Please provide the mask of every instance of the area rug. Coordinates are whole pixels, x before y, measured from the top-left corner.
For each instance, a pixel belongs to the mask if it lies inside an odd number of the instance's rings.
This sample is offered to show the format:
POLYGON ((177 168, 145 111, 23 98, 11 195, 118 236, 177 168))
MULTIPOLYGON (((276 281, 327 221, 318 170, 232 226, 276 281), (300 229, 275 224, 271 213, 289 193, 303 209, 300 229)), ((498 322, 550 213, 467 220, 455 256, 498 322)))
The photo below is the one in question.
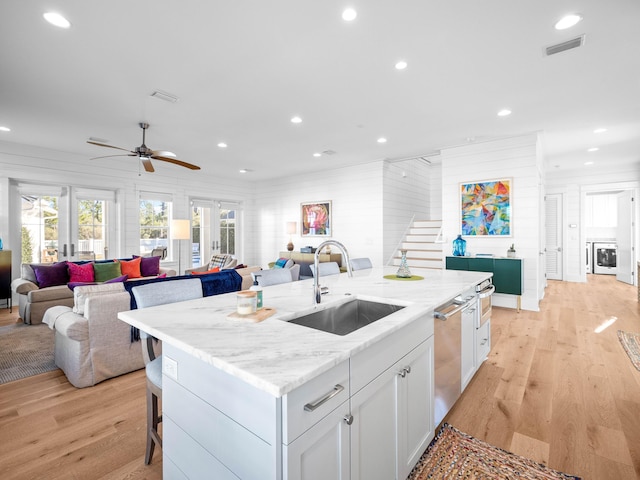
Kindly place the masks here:
POLYGON ((0 327, 0 385, 34 375, 51 371, 57 368, 54 362, 54 333, 46 324, 36 325, 17 324, 0 327))
POLYGON ((501 479, 552 480, 561 479, 579 480, 580 477, 572 476, 551 469, 541 464, 490 445, 464 433, 445 423, 434 440, 433 440, 408 478, 408 480, 447 479, 471 479, 478 480, 501 479))
POLYGON ((617 332, 619 340, 623 348, 629 357, 632 363, 636 369, 640 371, 640 335, 635 333, 625 332, 619 329, 617 332))

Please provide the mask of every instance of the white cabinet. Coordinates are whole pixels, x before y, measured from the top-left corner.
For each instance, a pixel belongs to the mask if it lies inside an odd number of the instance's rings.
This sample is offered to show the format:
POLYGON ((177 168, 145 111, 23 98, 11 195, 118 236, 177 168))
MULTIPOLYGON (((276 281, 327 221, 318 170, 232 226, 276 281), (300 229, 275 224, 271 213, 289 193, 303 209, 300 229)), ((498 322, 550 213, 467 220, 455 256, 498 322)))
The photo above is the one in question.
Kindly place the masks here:
POLYGON ((479 329, 476 330, 476 364, 478 369, 482 363, 487 357, 490 352, 491 346, 491 322, 489 318, 479 329))
POLYGON ((348 480, 350 475, 349 428, 349 402, 346 401, 289 445, 283 448, 283 462, 286 467, 283 473, 283 478, 287 480, 325 480, 329 479, 348 480))
POLYGON ((351 413, 353 417, 353 423, 351 427, 351 480, 377 478, 394 479, 405 479, 434 436, 433 417, 433 337, 431 337, 389 368, 351 398, 351 413))
POLYGON ((477 369, 476 354, 476 307, 472 306, 462 312, 461 321, 461 391, 464 391, 469 382, 474 375, 477 369))

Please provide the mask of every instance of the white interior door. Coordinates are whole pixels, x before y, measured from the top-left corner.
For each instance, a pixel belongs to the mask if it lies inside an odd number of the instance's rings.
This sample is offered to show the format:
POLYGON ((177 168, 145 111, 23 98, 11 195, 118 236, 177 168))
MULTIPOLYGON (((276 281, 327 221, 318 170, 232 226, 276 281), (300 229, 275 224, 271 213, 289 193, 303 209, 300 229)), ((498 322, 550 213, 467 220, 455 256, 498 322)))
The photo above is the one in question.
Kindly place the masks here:
POLYGON ((550 194, 545 196, 545 251, 546 275, 548 279, 559 280, 563 280, 562 261, 562 194, 550 194))
POLYGON ((633 192, 630 190, 620 192, 617 197, 617 232, 616 236, 617 250, 617 263, 616 278, 619 281, 634 285, 634 259, 633 250, 634 240, 633 223, 634 213, 633 192))

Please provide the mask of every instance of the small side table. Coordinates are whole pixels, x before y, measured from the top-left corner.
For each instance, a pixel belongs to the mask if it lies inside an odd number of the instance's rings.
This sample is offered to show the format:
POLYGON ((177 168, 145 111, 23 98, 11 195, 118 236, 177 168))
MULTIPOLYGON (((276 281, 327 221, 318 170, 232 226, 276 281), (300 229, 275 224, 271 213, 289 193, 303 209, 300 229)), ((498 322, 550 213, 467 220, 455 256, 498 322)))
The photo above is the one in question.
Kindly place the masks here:
POLYGON ((5 300, 7 304, 7 309, 8 307, 12 313, 12 303, 11 280, 11 250, 0 250, 0 300, 5 300))

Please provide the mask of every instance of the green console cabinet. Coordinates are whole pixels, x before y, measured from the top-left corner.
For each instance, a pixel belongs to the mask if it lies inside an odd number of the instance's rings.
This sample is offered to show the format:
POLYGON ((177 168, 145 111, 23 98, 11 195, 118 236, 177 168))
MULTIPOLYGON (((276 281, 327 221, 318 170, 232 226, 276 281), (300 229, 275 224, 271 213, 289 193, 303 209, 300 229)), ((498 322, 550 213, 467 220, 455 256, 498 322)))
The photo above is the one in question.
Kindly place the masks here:
POLYGON ((446 269, 455 270, 481 271, 486 272, 493 272, 493 283, 496 289, 496 293, 510 294, 518 296, 518 312, 520 309, 520 305, 523 288, 523 260, 519 258, 489 257, 464 257, 446 256, 446 269))

